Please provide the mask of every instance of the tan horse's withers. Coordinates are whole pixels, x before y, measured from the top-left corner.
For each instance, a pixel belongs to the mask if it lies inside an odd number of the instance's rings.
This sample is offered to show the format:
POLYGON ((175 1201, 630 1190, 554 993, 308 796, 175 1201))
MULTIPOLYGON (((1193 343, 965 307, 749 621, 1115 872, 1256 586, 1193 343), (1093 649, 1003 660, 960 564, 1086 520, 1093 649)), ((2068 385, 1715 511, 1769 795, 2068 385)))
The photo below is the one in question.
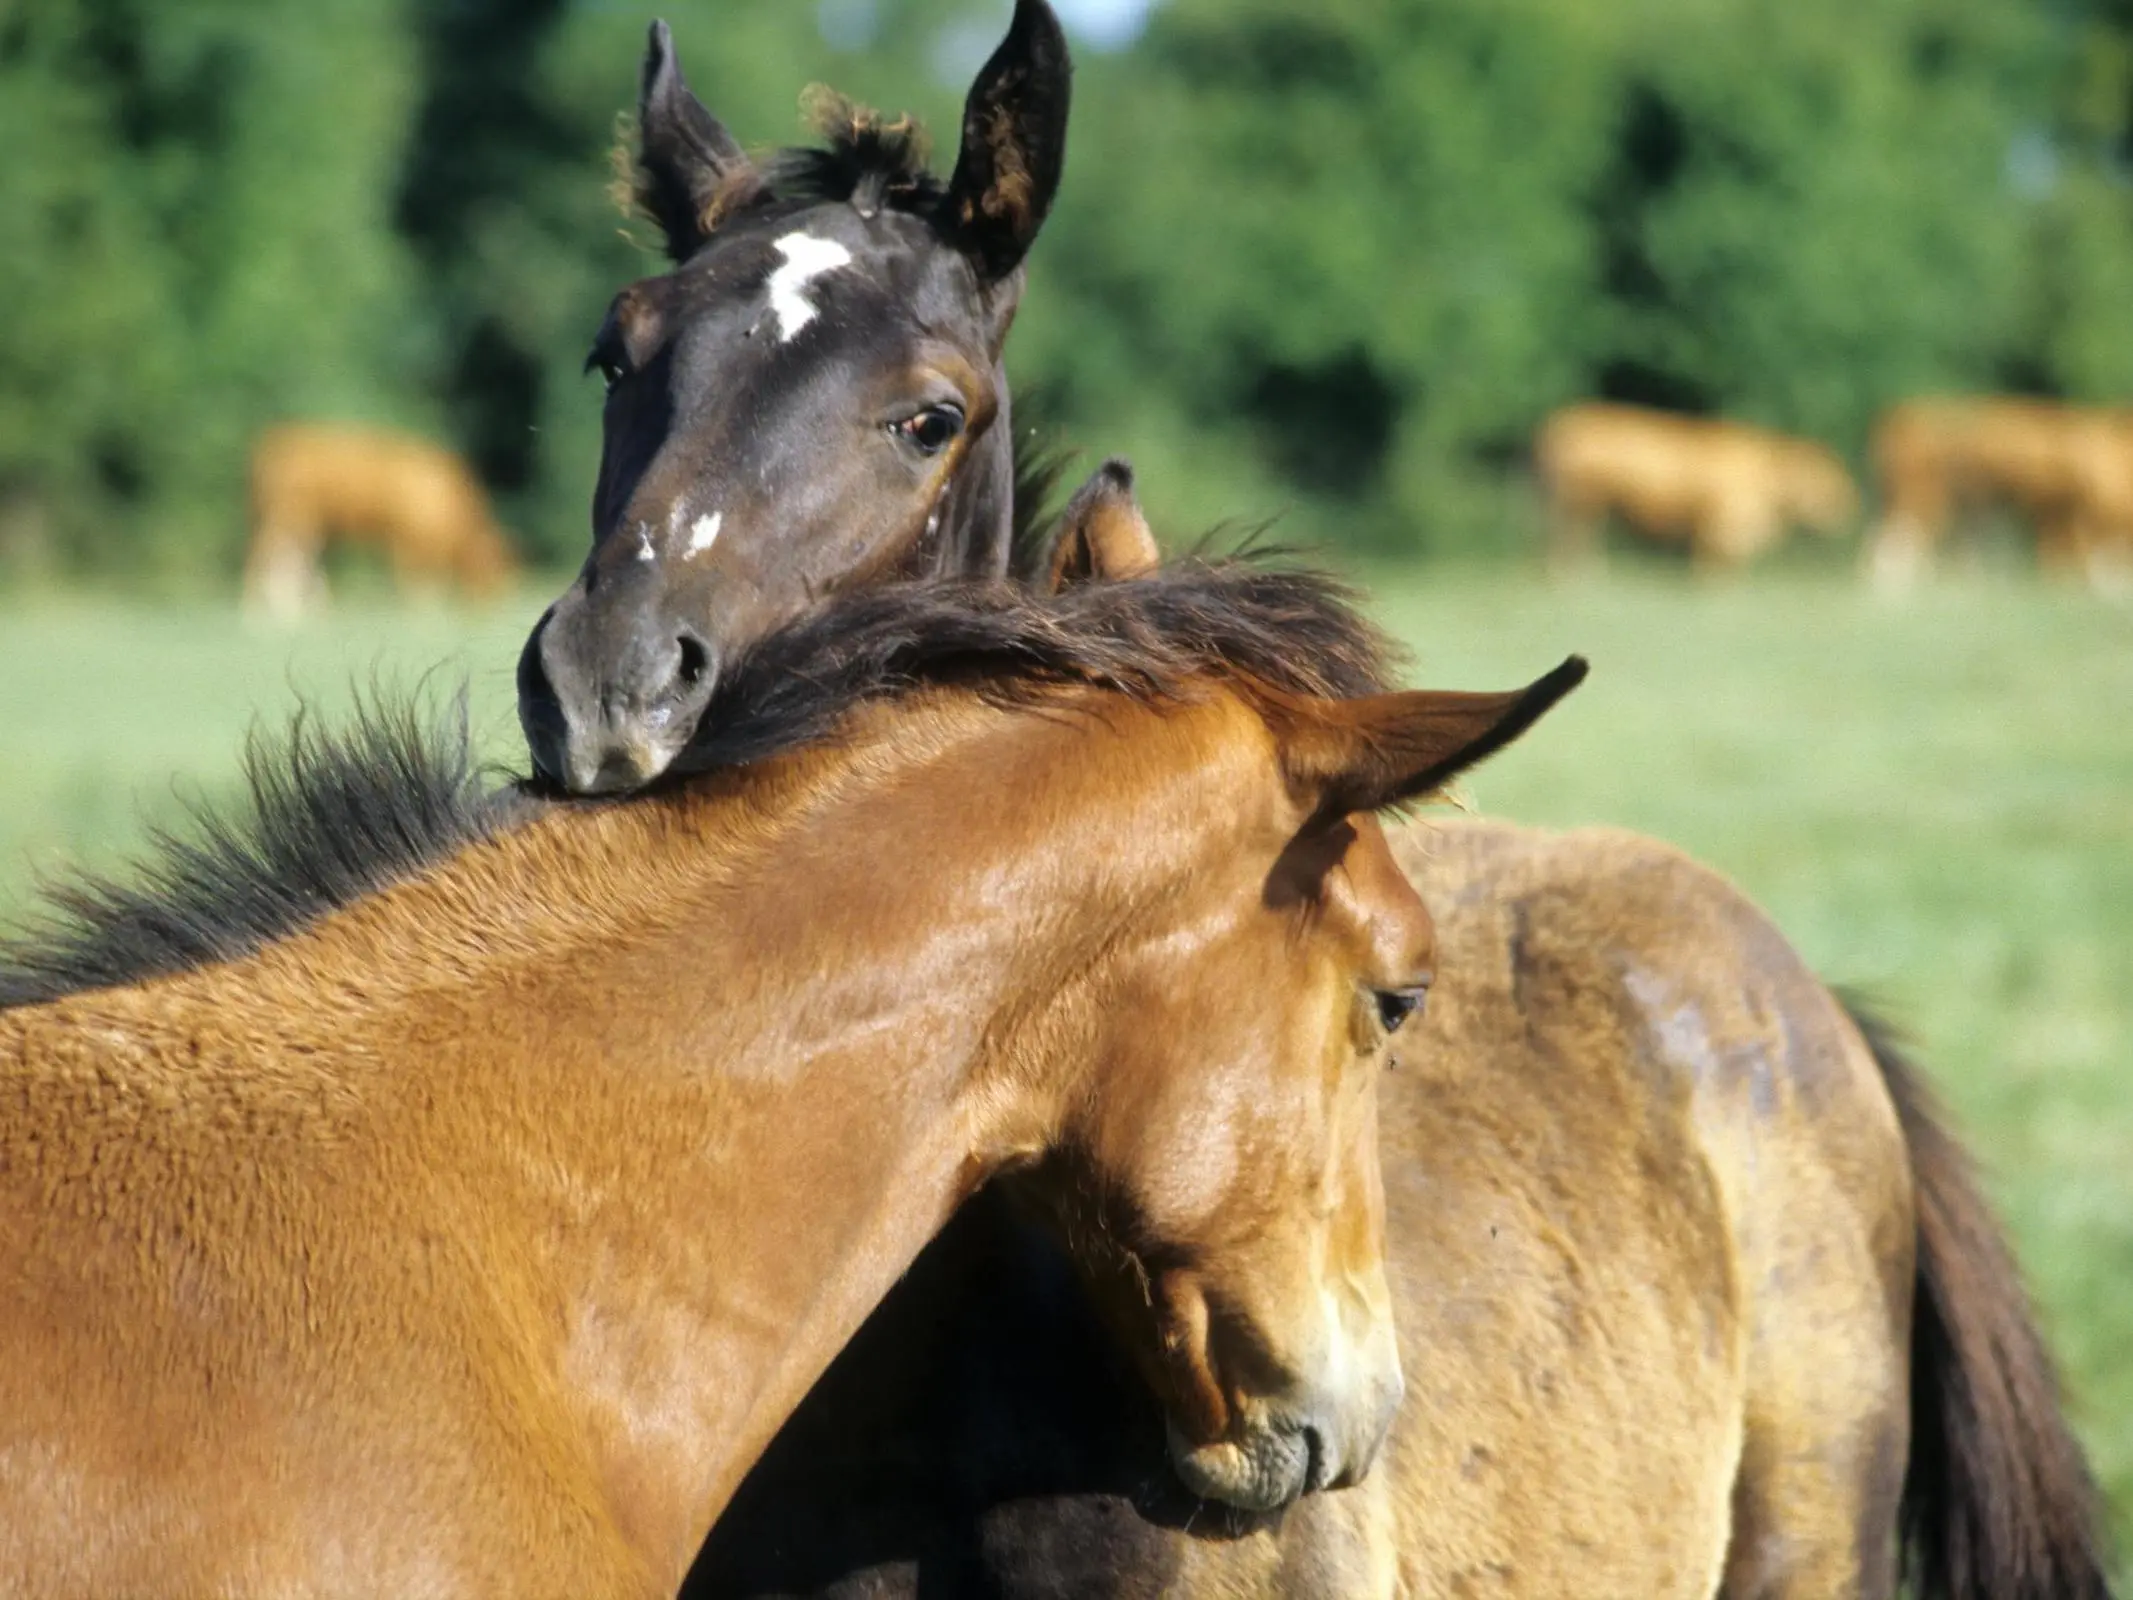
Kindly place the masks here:
POLYGON ((1596 552, 1600 525, 1610 514, 1647 540, 1685 544, 1698 567, 1731 568, 1743 565, 1778 543, 1795 523, 1832 537, 1845 532, 1859 514, 1857 487, 1835 454, 1816 442, 1735 422, 1690 417, 1619 404, 1588 402, 1565 407, 1547 418, 1536 440, 1535 461, 1550 506, 1552 559, 1564 566, 1589 561, 1596 552))
POLYGON ((1883 507, 1869 551, 1869 573, 1882 588, 1902 588, 1915 581, 1945 541, 1956 516, 1963 508, 2001 504, 2022 513, 2033 529, 2040 566, 2079 573, 2099 589, 2133 588, 2133 412, 2076 406, 2036 398, 1911 400, 1888 409, 1877 425, 1872 446, 1883 507))
POLYGON ((1174 1466, 1201 1494, 1261 1509, 1363 1476, 1401 1392, 1388 1312, 1375 1100, 1389 1045, 1431 979, 1431 922, 1369 813, 1436 786, 1517 734, 1583 675, 1574 661, 1521 695, 1327 694, 1381 681, 1377 638, 1322 581, 1211 568, 1037 601, 1004 586, 936 586, 860 595, 765 643, 722 682, 717 729, 682 765, 705 771, 629 803, 498 812, 472 798, 471 767, 402 732, 254 772, 259 823, 170 858, 147 890, 77 890, 74 928, 0 960, 0 1213, 0 1590, 10 1594, 670 1594, 734 1484, 838 1348, 965 1194, 1004 1168, 1027 1167, 1164 1401, 1174 1466))
POLYGON ((396 581, 403 589, 450 584, 477 598, 497 593, 516 569, 510 546, 493 515, 488 496, 465 462, 451 451, 415 437, 379 429, 337 425, 292 424, 268 429, 255 441, 250 462, 251 529, 243 582, 246 608, 279 621, 294 620, 323 597, 320 558, 330 541, 376 546, 386 556, 396 581))

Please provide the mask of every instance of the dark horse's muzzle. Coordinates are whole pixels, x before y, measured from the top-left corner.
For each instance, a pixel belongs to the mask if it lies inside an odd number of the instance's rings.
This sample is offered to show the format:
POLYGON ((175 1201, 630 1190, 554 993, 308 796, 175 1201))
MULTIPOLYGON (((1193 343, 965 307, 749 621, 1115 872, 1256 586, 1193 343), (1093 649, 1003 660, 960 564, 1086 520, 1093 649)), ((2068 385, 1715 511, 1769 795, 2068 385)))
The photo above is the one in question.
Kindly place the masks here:
POLYGON ((519 716, 536 769, 543 777, 577 794, 609 793, 633 788, 659 776, 689 742, 716 682, 716 660, 708 642, 695 627, 662 623, 650 609, 619 617, 615 606, 592 607, 583 588, 573 588, 537 623, 520 657, 517 675, 519 716))

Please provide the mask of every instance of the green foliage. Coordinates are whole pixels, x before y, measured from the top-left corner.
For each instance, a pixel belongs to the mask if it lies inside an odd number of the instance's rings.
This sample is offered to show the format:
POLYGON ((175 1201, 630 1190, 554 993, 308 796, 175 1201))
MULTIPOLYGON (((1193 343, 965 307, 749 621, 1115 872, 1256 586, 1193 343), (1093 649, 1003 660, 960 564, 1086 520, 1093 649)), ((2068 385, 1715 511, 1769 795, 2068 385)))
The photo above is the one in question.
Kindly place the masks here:
MULTIPOLYGON (((2032 216, 2007 181, 2008 151, 2048 104, 2053 34, 2040 13, 1987 0, 1659 0, 1602 8, 1550 0, 1347 0, 1308 9, 1272 0, 1172 0, 1134 54, 1090 79, 1071 205, 1088 208, 1090 166, 1108 188, 1071 253, 1056 239, 1041 262, 1039 365, 1058 365, 1086 418, 1124 407, 1193 417, 1189 450, 1214 449, 1219 476, 1310 495, 1324 535, 1445 546, 1501 544, 1501 494, 1486 493, 1549 406, 1589 393, 1754 417, 1856 447, 1877 407, 1918 388, 1996 386, 2017 338, 2032 216)), ((2133 260, 2099 247, 2097 273, 2133 260)))
POLYGON ((230 558, 238 538, 243 441, 257 421, 298 411, 420 416, 419 371, 396 332, 409 287, 408 261, 391 227, 390 199, 407 121, 405 35, 393 10, 360 0, 312 0, 302 8, 261 8, 241 0, 44 0, 0 25, 0 135, 15 154, 0 170, 0 500, 76 562, 130 570, 230 558))
MULTIPOLYGON (((1392 550, 1503 551, 1522 539, 1526 440, 1549 407, 1590 392, 1740 415, 1820 435, 1857 458, 1874 411, 1920 389, 2024 388, 2122 402, 2133 384, 2133 9, 2111 0, 1165 0, 1134 49, 1082 58, 1066 193, 1033 264, 1014 370, 1055 389, 1083 447, 1133 454, 1160 524, 1177 530, 1286 512, 1285 536, 1392 550)), ((0 573, 41 549, 58 564, 117 573, 190 571, 225 582, 242 532, 242 455, 257 427, 289 415, 373 419, 438 432, 469 452, 536 556, 560 561, 580 550, 598 435, 598 391, 577 369, 609 294, 657 265, 606 195, 618 114, 631 103, 645 14, 601 0, 42 0, 0 16, 0 283, 0 573)), ((816 79, 927 117, 952 162, 961 86, 1005 24, 1006 0, 845 0, 771 5, 682 0, 669 8, 691 79, 746 143, 793 139, 797 90, 816 79)))

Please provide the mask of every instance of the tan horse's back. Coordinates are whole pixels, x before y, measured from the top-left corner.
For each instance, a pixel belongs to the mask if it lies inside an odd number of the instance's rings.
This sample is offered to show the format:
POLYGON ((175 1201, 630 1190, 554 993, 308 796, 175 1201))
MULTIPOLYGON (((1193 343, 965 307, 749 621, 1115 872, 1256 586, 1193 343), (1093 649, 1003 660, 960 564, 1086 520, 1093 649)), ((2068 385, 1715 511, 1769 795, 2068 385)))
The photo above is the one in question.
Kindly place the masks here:
POLYGON ((2099 585, 2108 585, 2115 571, 2133 562, 2133 412, 2024 397, 1910 399, 1887 409, 1874 430, 1873 453, 1882 504, 1870 557, 1873 576, 1885 586, 1899 586, 1915 577, 1946 537, 1958 512, 1967 506, 2004 505, 2028 523, 2043 565, 2082 572, 2099 585))
POLYGON ((1894 1555, 1860 1534, 1892 1529, 1906 1436, 1911 1193, 1902 1135, 1874 1062, 1830 995, 1756 909, 1708 870, 1650 839, 1600 832, 1553 836, 1487 823, 1406 829, 1401 858, 1438 914, 1444 966, 1428 1066, 1396 1074, 1382 1113, 1391 1236, 1402 1239, 1395 1290, 1412 1386, 1383 1485, 1398 1550, 1417 1588, 1496 1577, 1505 1594, 1665 1595, 1892 1593, 1894 1555))
POLYGON ((384 430, 324 424, 287 424, 267 430, 255 441, 250 464, 252 527, 246 571, 246 600, 254 607, 282 617, 298 612, 317 591, 317 562, 328 541, 374 546, 385 554, 400 585, 453 582, 473 595, 492 594, 513 573, 515 562, 483 488, 465 462, 453 452, 420 438, 384 430))
POLYGON ((1741 423, 1676 415, 1635 406, 1588 401, 1563 408, 1547 418, 1536 440, 1536 463, 1548 496, 1553 524, 1553 554, 1560 561, 1590 557, 1601 520, 1612 514, 1644 539, 1686 544, 1700 565, 1740 566, 1777 542, 1795 521, 1828 534, 1842 531, 1856 513, 1857 496, 1849 474, 1833 453, 1817 443, 1741 423))

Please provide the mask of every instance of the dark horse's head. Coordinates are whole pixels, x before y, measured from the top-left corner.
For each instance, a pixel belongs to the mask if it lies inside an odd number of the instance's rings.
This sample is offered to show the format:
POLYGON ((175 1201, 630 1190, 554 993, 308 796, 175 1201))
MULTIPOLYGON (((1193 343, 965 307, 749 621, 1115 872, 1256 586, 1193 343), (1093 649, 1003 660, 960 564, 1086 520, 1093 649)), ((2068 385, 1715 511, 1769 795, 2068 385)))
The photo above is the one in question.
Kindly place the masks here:
POLYGON ((618 294, 589 358, 606 376, 605 442, 593 505, 594 545, 578 579, 536 625, 519 663, 520 715, 538 770, 577 792, 628 788, 658 775, 690 735, 726 657, 843 586, 889 576, 1005 572, 1013 518, 1012 432, 1001 353, 1021 292, 1021 264, 1049 209, 1062 171, 1070 70, 1064 37, 1044 0, 1019 0, 1010 32, 969 91, 957 167, 946 185, 926 170, 920 132, 830 99, 821 116, 828 145, 752 161, 685 85, 665 24, 653 24, 643 75, 635 199, 660 225, 675 268, 618 294))

